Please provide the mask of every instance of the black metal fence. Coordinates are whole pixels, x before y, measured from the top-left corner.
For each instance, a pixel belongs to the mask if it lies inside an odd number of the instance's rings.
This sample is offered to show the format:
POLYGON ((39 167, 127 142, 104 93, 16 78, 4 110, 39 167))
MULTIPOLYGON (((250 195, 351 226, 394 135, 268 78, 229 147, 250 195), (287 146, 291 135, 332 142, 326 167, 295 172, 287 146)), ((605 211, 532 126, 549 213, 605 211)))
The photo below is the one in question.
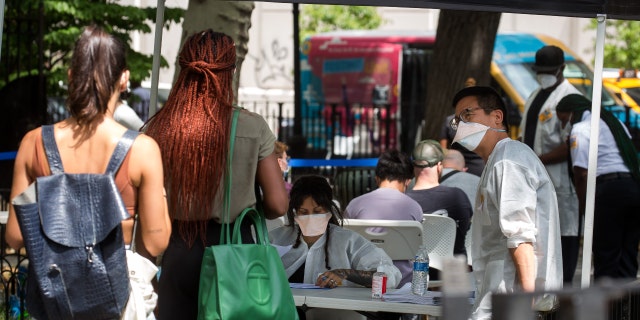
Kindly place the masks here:
MULTIPOLYGON (((297 158, 363 158, 378 157, 380 153, 388 149, 395 148, 405 152, 410 153, 418 132, 402 132, 407 122, 406 117, 418 124, 423 120, 408 115, 399 115, 391 104, 365 105, 354 103, 347 106, 339 103, 321 104, 303 104, 302 125, 302 137, 296 137, 293 130, 294 120, 293 107, 289 104, 281 102, 263 101, 241 102, 242 106, 263 116, 279 140, 291 144, 299 144, 298 138, 304 139, 304 146, 295 148, 291 154, 297 158)), ((627 126, 636 150, 640 151, 640 114, 629 108, 619 107, 615 110, 610 110, 627 126)))
MULTIPOLYGON (((24 251, 9 249, 4 241, 5 235, 5 229, 6 221, 2 221, 0 225, 0 278, 1 282, 0 287, 0 296, 3 298, 0 301, 0 319, 28 319, 29 317, 25 306, 28 260, 24 251)), ((8 211, 10 190, 2 188, 0 191, 0 211, 3 211, 3 215, 0 219, 6 219, 5 215, 8 211)))
POLYGON ((346 105, 338 103, 320 104, 304 109, 301 119, 302 123, 302 137, 296 137, 293 130, 294 120, 293 108, 287 108, 283 102, 244 102, 240 105, 263 116, 279 140, 293 145, 299 142, 288 143, 299 138, 304 139, 304 145, 289 152, 294 156, 300 158, 363 158, 378 157, 385 149, 400 148, 400 120, 392 104, 371 104, 367 105, 355 103, 346 105))

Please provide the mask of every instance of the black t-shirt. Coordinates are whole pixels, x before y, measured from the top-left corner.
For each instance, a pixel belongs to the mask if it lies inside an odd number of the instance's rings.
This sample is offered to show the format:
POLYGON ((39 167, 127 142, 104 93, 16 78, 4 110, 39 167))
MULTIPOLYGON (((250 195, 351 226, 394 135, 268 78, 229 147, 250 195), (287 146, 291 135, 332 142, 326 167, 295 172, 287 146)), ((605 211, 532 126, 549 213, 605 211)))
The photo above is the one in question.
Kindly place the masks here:
POLYGON ((406 192, 407 195, 416 201, 421 205, 423 212, 430 213, 442 209, 447 210, 449 217, 456 221, 457 226, 454 250, 454 254, 466 254, 465 243, 465 238, 470 226, 470 222, 473 211, 468 198, 464 192, 459 188, 440 185, 433 188, 421 190, 411 190, 406 192))

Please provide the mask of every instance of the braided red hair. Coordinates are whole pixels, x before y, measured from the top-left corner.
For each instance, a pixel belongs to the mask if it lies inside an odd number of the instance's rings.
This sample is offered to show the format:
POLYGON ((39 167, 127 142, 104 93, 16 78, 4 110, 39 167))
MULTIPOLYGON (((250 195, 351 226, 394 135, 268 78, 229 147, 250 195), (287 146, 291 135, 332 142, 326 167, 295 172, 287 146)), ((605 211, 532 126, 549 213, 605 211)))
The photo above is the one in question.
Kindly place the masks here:
POLYGON ((180 224, 179 231, 184 239, 191 245, 198 235, 205 242, 207 221, 214 207, 215 197, 223 180, 229 144, 230 119, 233 107, 233 97, 232 84, 236 58, 234 41, 227 35, 209 30, 192 35, 185 41, 179 56, 179 63, 182 68, 165 105, 146 125, 146 133, 157 141, 160 147, 163 161, 170 217, 184 222, 180 224))

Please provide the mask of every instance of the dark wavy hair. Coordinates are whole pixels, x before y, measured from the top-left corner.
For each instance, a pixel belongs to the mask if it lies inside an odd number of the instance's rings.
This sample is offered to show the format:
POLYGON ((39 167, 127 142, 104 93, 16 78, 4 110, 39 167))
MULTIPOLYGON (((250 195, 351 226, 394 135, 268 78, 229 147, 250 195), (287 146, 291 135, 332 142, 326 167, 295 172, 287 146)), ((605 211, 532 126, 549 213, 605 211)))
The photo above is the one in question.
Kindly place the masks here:
MULTIPOLYGON (((298 234, 293 248, 297 248, 301 243, 301 231, 294 222, 295 213, 301 206, 305 199, 310 197, 320 206, 321 206, 333 215, 328 223, 332 224, 342 226, 344 218, 341 211, 333 200, 333 191, 327 179, 318 175, 302 176, 295 181, 292 187, 289 195, 290 197, 289 208, 287 212, 287 217, 291 228, 298 228, 298 234)), ((328 259, 328 244, 330 240, 330 228, 327 224, 325 248, 325 260, 326 268, 331 270, 328 259)))
POLYGON ((102 119, 108 108, 109 101, 113 93, 118 89, 120 80, 123 73, 127 68, 126 59, 126 48, 123 42, 108 33, 99 26, 90 26, 85 28, 75 44, 71 60, 68 90, 67 107, 71 115, 80 126, 87 125, 92 126, 102 119))
POLYGON ((381 154, 376 165, 375 174, 379 179, 384 180, 404 182, 413 178, 414 176, 413 169, 413 165, 409 156, 397 150, 393 149, 381 154))
POLYGON ((191 245, 198 236, 205 242, 207 221, 214 207, 214 201, 223 179, 229 145, 230 127, 234 96, 232 86, 236 57, 235 44, 230 36, 209 29, 192 35, 185 41, 178 58, 181 69, 177 80, 164 107, 145 125, 145 132, 157 141, 160 147, 165 173, 165 185, 167 189, 169 212, 172 219, 179 218, 180 222, 178 230, 185 241, 191 245))

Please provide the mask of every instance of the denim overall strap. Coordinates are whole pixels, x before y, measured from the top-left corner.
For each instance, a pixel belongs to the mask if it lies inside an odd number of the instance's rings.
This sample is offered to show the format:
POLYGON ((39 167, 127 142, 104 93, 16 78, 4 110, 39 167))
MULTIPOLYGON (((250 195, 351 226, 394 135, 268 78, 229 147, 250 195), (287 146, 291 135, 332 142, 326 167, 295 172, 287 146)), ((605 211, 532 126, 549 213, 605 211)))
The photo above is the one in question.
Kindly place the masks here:
POLYGON ((54 129, 53 125, 43 125, 42 128, 42 137, 44 146, 44 150, 50 167, 51 174, 60 174, 64 173, 64 171, 61 159, 55 139, 54 134, 54 129))
POLYGON ((127 130, 122 137, 118 143, 112 155, 106 170, 105 174, 111 174, 113 177, 121 165, 135 139, 139 135, 138 131, 131 130, 127 130))

